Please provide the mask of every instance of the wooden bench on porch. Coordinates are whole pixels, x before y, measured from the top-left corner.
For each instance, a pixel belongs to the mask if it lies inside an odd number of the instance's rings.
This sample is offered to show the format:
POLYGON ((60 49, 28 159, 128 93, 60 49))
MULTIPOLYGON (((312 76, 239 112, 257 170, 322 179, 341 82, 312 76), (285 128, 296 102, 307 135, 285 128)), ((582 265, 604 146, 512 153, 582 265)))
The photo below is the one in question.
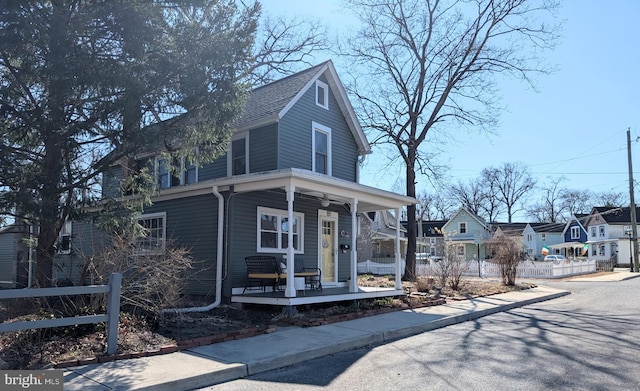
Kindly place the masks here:
MULTIPOLYGON (((266 285, 272 286, 273 291, 277 291, 287 276, 280 263, 274 256, 267 256, 257 255, 245 257, 247 272, 247 280, 244 288, 243 293, 248 289, 255 288, 260 288, 264 293, 266 290, 266 285)), ((297 266, 293 277, 301 277, 305 278, 305 285, 308 285, 310 289, 318 289, 322 290, 321 276, 321 272, 319 268, 305 268, 300 260, 297 266)))

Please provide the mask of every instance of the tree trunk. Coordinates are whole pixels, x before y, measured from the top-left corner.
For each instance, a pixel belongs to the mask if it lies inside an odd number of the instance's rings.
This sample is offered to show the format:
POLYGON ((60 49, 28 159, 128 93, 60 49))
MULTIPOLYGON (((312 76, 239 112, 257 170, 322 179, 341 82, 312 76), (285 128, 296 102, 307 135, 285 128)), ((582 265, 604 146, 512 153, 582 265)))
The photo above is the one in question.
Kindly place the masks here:
MULTIPOLYGON (((416 217, 416 204, 407 205, 407 247, 405 273, 404 272, 403 280, 408 281, 416 281, 416 248, 417 230, 416 217)), ((416 197, 415 175, 414 164, 416 160, 416 151, 409 146, 408 155, 409 162, 406 166, 406 190, 407 196, 416 197)))
POLYGON ((39 228, 38 241, 36 249, 36 282, 41 287, 51 286, 53 274, 53 259, 55 252, 55 244, 61 224, 59 220, 61 216, 60 209, 60 182, 63 178, 63 151, 65 147, 65 141, 61 138, 60 134, 66 126, 65 108, 68 104, 69 90, 72 86, 69 78, 67 53, 72 45, 68 42, 67 29, 67 10, 64 5, 52 3, 53 11, 51 27, 49 31, 50 42, 48 55, 50 66, 48 77, 47 106, 49 116, 42 135, 44 146, 44 156, 41 169, 41 187, 37 195, 40 199, 39 228))

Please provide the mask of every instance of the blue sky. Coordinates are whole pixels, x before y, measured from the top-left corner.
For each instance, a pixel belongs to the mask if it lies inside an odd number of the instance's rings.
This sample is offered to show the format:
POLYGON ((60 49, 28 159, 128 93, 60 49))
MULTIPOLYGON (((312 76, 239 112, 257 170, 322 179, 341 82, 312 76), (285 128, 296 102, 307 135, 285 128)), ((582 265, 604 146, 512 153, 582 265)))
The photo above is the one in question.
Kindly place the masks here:
MULTIPOLYGON (((626 130, 631 130, 634 177, 640 180, 640 143, 634 141, 640 136, 640 29, 636 26, 640 16, 640 0, 613 0, 605 2, 594 0, 570 0, 562 2, 559 18, 566 20, 559 45, 547 58, 559 68, 557 73, 539 78, 536 93, 520 82, 506 80, 501 84, 503 101, 509 108, 501 116, 499 125, 494 136, 464 133, 452 134, 456 140, 439 157, 438 163, 448 166, 447 178, 452 182, 477 177, 483 168, 500 165, 504 162, 523 162, 541 184, 549 177, 566 177, 565 187, 576 189, 589 189, 595 192, 620 192, 628 194, 628 176, 626 130)), ((340 0, 306 1, 282 0, 262 0, 264 12, 274 15, 298 16, 319 19, 333 31, 341 31, 349 28, 349 19, 345 12, 340 12, 340 0)), ((388 168, 382 156, 376 159, 370 159, 363 169, 361 183, 391 190, 402 191, 403 186, 393 185, 405 174, 401 167, 388 168)), ((427 181, 419 178, 418 190, 435 191, 427 181)), ((319 54, 318 62, 326 60, 328 55, 319 54)), ((335 61, 339 75, 341 71, 339 61, 335 61)))

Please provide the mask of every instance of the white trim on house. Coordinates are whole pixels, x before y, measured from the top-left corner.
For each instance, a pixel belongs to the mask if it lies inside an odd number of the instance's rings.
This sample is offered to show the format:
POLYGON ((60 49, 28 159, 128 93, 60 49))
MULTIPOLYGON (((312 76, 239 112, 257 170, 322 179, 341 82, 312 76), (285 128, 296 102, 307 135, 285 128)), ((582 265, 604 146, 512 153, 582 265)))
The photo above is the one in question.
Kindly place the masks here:
POLYGON ((318 172, 316 164, 316 136, 317 132, 325 134, 327 138, 327 142, 326 149, 327 147, 326 164, 326 173, 319 172, 321 173, 330 176, 332 175, 332 143, 331 128, 328 127, 313 121, 312 122, 312 171, 318 172))
POLYGON ((315 85, 315 99, 316 105, 325 109, 329 111, 329 88, 327 84, 319 80, 316 80, 315 85))
POLYGON ((233 160, 232 158, 233 150, 232 146, 234 141, 237 141, 243 139, 245 140, 245 172, 242 174, 234 174, 237 175, 242 175, 250 173, 249 166, 249 162, 250 158, 249 153, 249 131, 244 131, 235 133, 231 138, 227 152, 227 176, 233 176, 233 160))
MULTIPOLYGON (((283 219, 288 219, 288 211, 277 209, 258 206, 256 218, 257 222, 256 237, 256 251, 260 253, 267 253, 286 254, 287 248, 282 246, 282 240, 285 231, 282 226, 283 222, 283 219), (277 219, 276 225, 274 233, 276 234, 276 247, 262 247, 262 235, 263 231, 262 226, 262 215, 275 216, 277 219)), ((294 248, 294 254, 304 254, 304 213, 294 212, 292 216, 297 220, 296 225, 297 232, 294 232, 294 238, 297 237, 297 249, 294 248)))

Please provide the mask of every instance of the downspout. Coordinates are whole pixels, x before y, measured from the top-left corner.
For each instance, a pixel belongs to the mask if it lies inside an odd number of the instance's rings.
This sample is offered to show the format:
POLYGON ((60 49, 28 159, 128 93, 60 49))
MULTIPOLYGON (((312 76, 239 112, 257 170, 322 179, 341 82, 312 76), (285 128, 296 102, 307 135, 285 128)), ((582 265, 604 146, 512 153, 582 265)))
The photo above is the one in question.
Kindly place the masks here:
POLYGON ((162 313, 174 313, 197 312, 206 312, 220 305, 222 298, 222 278, 223 280, 222 271, 223 259, 224 209, 224 198, 218 191, 217 186, 213 186, 212 192, 218 200, 217 250, 216 260, 216 296, 215 301, 206 306, 196 307, 175 308, 171 309, 164 309, 162 313))

